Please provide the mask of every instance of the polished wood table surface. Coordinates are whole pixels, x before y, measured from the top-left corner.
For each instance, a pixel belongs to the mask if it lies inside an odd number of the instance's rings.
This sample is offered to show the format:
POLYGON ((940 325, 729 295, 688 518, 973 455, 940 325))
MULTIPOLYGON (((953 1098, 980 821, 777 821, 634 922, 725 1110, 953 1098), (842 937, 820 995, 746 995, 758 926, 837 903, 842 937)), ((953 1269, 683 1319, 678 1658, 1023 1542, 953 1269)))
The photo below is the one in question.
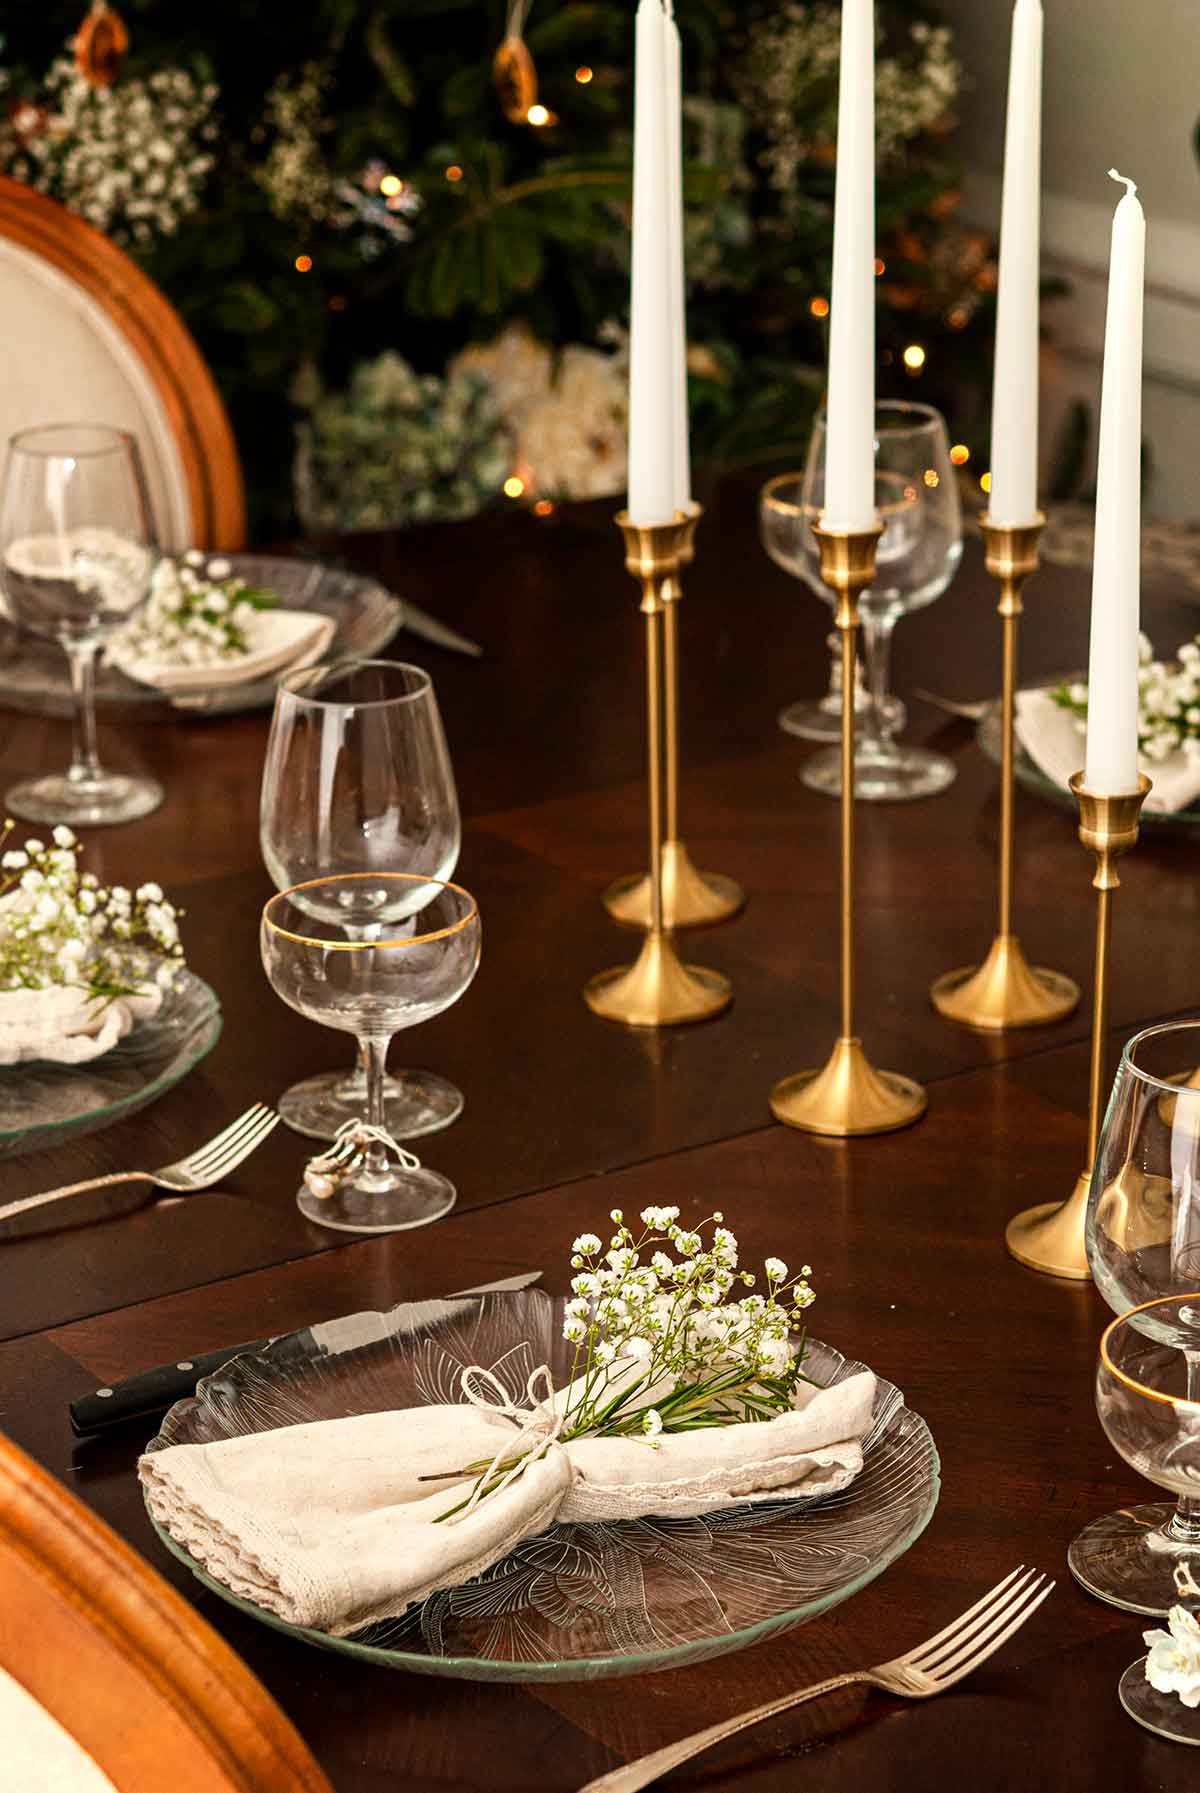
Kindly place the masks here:
MULTIPOLYGON (((714 1023, 658 1033, 606 1025, 583 1006, 582 982, 636 946, 600 908, 604 883, 644 860, 641 628, 617 533, 599 506, 543 524, 516 512, 429 530, 321 544, 482 643, 477 663, 400 635, 393 650, 434 674, 467 820, 459 875, 481 901, 485 959, 475 985, 453 1010, 393 1047, 393 1060, 434 1066, 467 1090, 461 1121, 420 1148, 460 1189, 455 1213, 427 1231, 359 1241, 308 1224, 293 1199, 308 1147, 283 1128, 222 1189, 175 1201, 113 1191, 0 1227, 0 1424, 149 1557, 239 1650, 289 1712, 340 1791, 571 1788, 621 1760, 820 1675, 879 1660, 927 1636, 1020 1561, 1058 1575, 1058 1591, 996 1661, 952 1694, 922 1706, 848 1691, 753 1732, 680 1770, 669 1785, 768 1789, 814 1774, 823 1789, 945 1786, 1176 1789, 1195 1771, 1188 1752, 1141 1731, 1118 1708, 1115 1681, 1140 1650, 1139 1621, 1085 1597, 1066 1572, 1065 1546, 1086 1519, 1147 1493, 1104 1443, 1091 1403, 1094 1350, 1108 1311, 1093 1288, 1026 1273, 1004 1253, 1003 1224, 1016 1208, 1067 1194, 1084 1160, 1088 1016, 998 1040, 949 1027, 928 1006, 931 979, 982 954, 994 933, 997 779, 971 728, 911 700, 909 734, 953 756, 959 776, 939 799, 860 809, 860 1024, 871 1059, 928 1083, 929 1115, 909 1132, 850 1142, 819 1141, 772 1124, 765 1097, 776 1077, 824 1060, 837 1030, 837 808, 797 781, 806 746, 778 733, 776 711, 824 685, 829 612, 760 554, 750 488, 730 484, 710 501, 682 611, 684 832, 697 863, 741 878, 750 906, 726 926, 686 936, 687 955, 732 977, 736 1002, 714 1023), (858 1597, 792 1635, 704 1666, 637 1680, 526 1688, 409 1678, 306 1649, 234 1614, 167 1558, 148 1528, 133 1474, 140 1433, 73 1442, 65 1404, 99 1383, 177 1356, 534 1267, 563 1289, 569 1240, 609 1211, 675 1200, 691 1218, 721 1206, 753 1258, 772 1250, 815 1267, 813 1330, 895 1380, 930 1424, 944 1464, 939 1512, 914 1549, 858 1597)), ((160 812, 138 825, 88 836, 88 863, 106 879, 158 879, 186 908, 188 958, 222 998, 225 1032, 203 1065, 149 1109, 111 1130, 0 1164, 3 1196, 180 1156, 253 1101, 337 1060, 343 1040, 300 1020, 273 997, 258 966, 257 913, 270 890, 257 850, 257 805, 266 716, 151 722, 115 712, 101 731, 106 758, 153 769, 169 792, 160 812)), ((1145 1020, 1193 1010, 1200 995, 1196 837, 1148 826, 1123 870, 1115 909, 1112 1048, 1145 1020)), ((1031 956, 1088 982, 1093 924, 1091 869, 1069 811, 1022 792, 1018 802, 1018 930, 1031 956)), ((973 541, 950 593, 897 629, 896 685, 982 698, 997 685, 996 596, 973 541)), ((1023 668, 1028 677, 1076 669, 1086 658, 1088 579, 1084 572, 1047 567, 1027 589, 1023 668)), ((64 724, 0 712, 3 781, 66 758, 64 724)), ((1146 619, 1163 652, 1200 626, 1184 591, 1149 590, 1146 619)))

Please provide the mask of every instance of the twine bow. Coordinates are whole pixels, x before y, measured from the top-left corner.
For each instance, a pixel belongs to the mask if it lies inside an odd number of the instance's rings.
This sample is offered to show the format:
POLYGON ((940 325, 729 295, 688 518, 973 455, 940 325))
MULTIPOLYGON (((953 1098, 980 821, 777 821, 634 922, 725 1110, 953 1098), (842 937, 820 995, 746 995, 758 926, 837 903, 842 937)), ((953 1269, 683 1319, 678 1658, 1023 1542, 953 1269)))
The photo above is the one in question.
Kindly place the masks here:
POLYGON ((544 1364, 532 1370, 527 1380, 524 1406, 513 1403, 503 1385, 493 1372, 477 1365, 463 1369, 460 1385, 465 1400, 478 1409, 507 1419, 518 1429, 516 1439, 503 1442, 491 1461, 478 1477, 471 1495, 459 1511, 447 1517, 451 1524, 469 1516, 485 1494, 498 1493, 518 1478, 528 1465, 543 1457, 561 1434, 566 1416, 554 1407, 554 1386, 548 1366, 544 1364), (491 1478, 514 1450, 520 1453, 493 1488, 491 1478), (536 1439, 532 1449, 522 1452, 521 1447, 536 1439), (477 1381, 485 1386, 481 1393, 472 1385, 477 1381))
POLYGON ((371 1124, 355 1116, 340 1125, 329 1150, 312 1158, 305 1168, 304 1181, 311 1193, 319 1199, 327 1199, 333 1195, 341 1182, 361 1168, 372 1144, 381 1145, 393 1155, 400 1168, 410 1171, 420 1168, 420 1159, 395 1140, 384 1127, 371 1124))

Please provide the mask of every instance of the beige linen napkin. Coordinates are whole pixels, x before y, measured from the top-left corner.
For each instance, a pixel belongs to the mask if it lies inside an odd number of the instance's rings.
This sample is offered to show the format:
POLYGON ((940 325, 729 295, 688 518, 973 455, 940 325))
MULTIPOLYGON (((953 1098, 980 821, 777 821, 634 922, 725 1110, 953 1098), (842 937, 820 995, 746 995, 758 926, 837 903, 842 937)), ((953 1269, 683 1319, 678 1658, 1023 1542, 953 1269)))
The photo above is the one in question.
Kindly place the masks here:
MULTIPOLYGON (((1023 747, 1047 778, 1067 789, 1071 777, 1084 768, 1085 738, 1079 719, 1057 705, 1046 690, 1019 691, 1016 700, 1016 733, 1023 747)), ((1159 813, 1173 813, 1188 807, 1200 794, 1200 759, 1194 760, 1179 749, 1158 762, 1139 759, 1139 768, 1154 781, 1144 808, 1159 813)))
POLYGON ((110 999, 95 997, 85 990, 58 985, 39 990, 0 991, 0 1066, 32 1061, 47 1061, 73 1064, 87 1062, 110 1050, 139 1021, 153 1016, 162 1004, 162 990, 151 984, 128 996, 110 999))
POLYGON ((336 620, 322 613, 275 608, 258 611, 246 626, 247 652, 232 659, 215 658, 181 664, 173 660, 159 660, 116 636, 106 647, 106 659, 135 680, 170 693, 220 689, 259 679, 277 671, 295 670, 321 657, 336 634, 336 620))
POLYGON ((437 1524, 437 1517, 464 1503, 472 1483, 456 1478, 418 1479, 491 1458, 519 1434, 513 1421, 477 1405, 429 1406, 305 1424, 201 1445, 177 1445, 144 1454, 138 1470, 151 1516, 231 1591, 296 1624, 344 1636, 373 1621, 397 1616, 436 1590, 463 1583, 557 1520, 579 1522, 656 1515, 692 1516, 747 1501, 823 1496, 846 1486, 862 1467, 861 1441, 871 1424, 876 1378, 865 1370, 828 1389, 800 1388, 793 1411, 768 1421, 662 1436, 656 1441, 587 1438, 549 1445, 543 1457, 469 1511, 437 1524))

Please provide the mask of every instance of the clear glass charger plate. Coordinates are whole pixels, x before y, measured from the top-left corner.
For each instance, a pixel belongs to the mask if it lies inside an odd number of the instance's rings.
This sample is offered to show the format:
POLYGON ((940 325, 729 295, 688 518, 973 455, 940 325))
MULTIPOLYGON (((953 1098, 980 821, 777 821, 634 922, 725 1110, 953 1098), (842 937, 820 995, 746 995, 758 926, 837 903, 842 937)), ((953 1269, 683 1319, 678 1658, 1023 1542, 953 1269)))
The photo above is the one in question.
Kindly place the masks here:
MULTIPOLYGON (((248 583, 276 592, 285 608, 328 614, 338 626, 327 656, 344 654, 370 658, 387 646, 404 622, 403 603, 375 580, 310 561, 247 553, 222 555, 248 583)), ((73 711, 66 657, 56 643, 39 640, 0 616, 0 707, 41 714, 69 716, 73 711)), ((213 690, 167 695, 102 662, 97 669, 96 694, 98 705, 136 705, 145 719, 177 720, 180 716, 230 714, 272 707, 279 673, 213 690)))
MULTIPOLYGON (((1069 791, 1048 777, 1029 756, 1018 738, 1014 742, 1014 773, 1018 782, 1075 816, 1079 815, 1077 803, 1069 791)), ((1200 801, 1181 811, 1167 812, 1142 809, 1139 826, 1144 829, 1186 832, 1200 828, 1200 801)), ((998 698, 989 706, 977 725, 977 739, 982 750, 998 766, 1001 759, 1001 704, 998 698)), ((1027 689, 1051 689, 1062 683, 1064 679, 1055 679, 1027 689)), ((1082 680, 1083 674, 1066 675, 1066 683, 1082 680)), ((1081 736, 1080 764, 1083 759, 1081 736)))
POLYGON ((0 1158, 49 1147, 108 1126, 138 1111, 181 1080, 215 1046, 223 1025, 220 1006, 214 990, 191 971, 184 971, 154 1017, 139 1024, 107 1053, 87 1063, 71 1065, 37 1061, 0 1068, 0 1158))
MULTIPOLYGON (((939 1459, 926 1423, 905 1406, 900 1391, 880 1377, 863 1470, 846 1490, 829 1498, 735 1507, 702 1517, 562 1525, 525 1541, 481 1577, 433 1595, 403 1616, 342 1639, 293 1625, 232 1594, 156 1524, 162 1543, 211 1591, 249 1616, 310 1644, 371 1664, 416 1673, 489 1681, 577 1681, 647 1673, 728 1654, 803 1623, 866 1587, 918 1538, 935 1510, 939 1488, 939 1459)), ((405 1305, 383 1314, 361 1314, 275 1340, 262 1353, 235 1358, 170 1410, 149 1449, 219 1440, 315 1420, 460 1399, 459 1376, 472 1363, 490 1367, 515 1401, 522 1401, 529 1371, 547 1362, 558 1387, 569 1381, 568 1349, 561 1337, 562 1301, 533 1291, 405 1305)), ((827 1345, 810 1340, 809 1374, 825 1385, 863 1368, 827 1345)))

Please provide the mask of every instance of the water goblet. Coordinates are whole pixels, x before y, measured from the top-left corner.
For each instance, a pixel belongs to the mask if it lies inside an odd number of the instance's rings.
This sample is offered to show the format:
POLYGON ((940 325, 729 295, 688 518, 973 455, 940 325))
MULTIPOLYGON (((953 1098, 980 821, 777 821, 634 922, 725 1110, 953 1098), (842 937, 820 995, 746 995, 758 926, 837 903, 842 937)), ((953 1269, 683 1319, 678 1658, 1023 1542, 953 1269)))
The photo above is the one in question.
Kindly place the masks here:
MULTIPOLYGON (((1200 1022, 1178 1022, 1146 1028, 1126 1043, 1098 1142, 1087 1211, 1086 1242, 1089 1265, 1100 1293, 1116 1313, 1135 1312, 1132 1324, 1156 1344, 1176 1352, 1188 1397, 1200 1403, 1200 1297, 1185 1299, 1200 1280, 1200 1022)), ((1108 1603, 1137 1612, 1163 1614, 1172 1603, 1174 1566, 1192 1553, 1200 1564, 1200 1481, 1192 1494, 1177 1487, 1178 1504, 1149 1503, 1128 1507, 1092 1522, 1073 1540, 1067 1557, 1081 1585, 1108 1603)))
POLYGON ((356 1036, 366 1066, 368 1143, 364 1155, 334 1179, 334 1193, 318 1197, 306 1182, 296 1196, 301 1213, 319 1224, 342 1231, 372 1233, 403 1230, 430 1223, 447 1212, 456 1201, 455 1185, 385 1138, 384 1073, 388 1046, 394 1033, 434 1017, 455 1003, 473 980, 480 957, 480 920, 474 898, 459 886, 422 875, 371 872, 320 878, 274 895, 261 913, 260 951, 267 978, 282 1000, 306 1018, 356 1036))
MULTIPOLYGON (((885 529, 877 547, 875 582, 859 599, 869 704, 856 740, 855 796, 868 801, 908 800, 938 793, 954 781, 955 767, 948 758, 923 749, 898 746, 895 737, 904 723, 904 706, 889 693, 892 632, 899 618, 932 602, 947 589, 963 554, 961 508, 944 419, 932 406, 906 401, 880 401, 875 408, 876 506, 885 529)), ((826 429, 823 413, 815 421, 804 476, 801 504, 809 522, 817 520, 824 506, 826 429)), ((814 754, 802 771, 803 782, 824 795, 841 796, 840 750, 814 754)), ((836 601, 821 579, 817 543, 810 528, 803 532, 804 576, 816 592, 831 605, 836 601)))
MULTIPOLYGON (((1200 1353, 1200 1292, 1200 1288, 1150 1302, 1112 1321, 1101 1339, 1095 1386, 1096 1410, 1108 1441, 1127 1464, 1195 1510, 1200 1504, 1200 1401, 1197 1397, 1195 1362, 1200 1353)), ((1176 1695, 1155 1689, 1146 1678, 1146 1656, 1127 1668, 1119 1682, 1119 1696, 1126 1711, 1147 1728, 1174 1739, 1200 1745, 1200 1709, 1188 1709, 1176 1695)), ((1195 1588, 1193 1569, 1200 1574, 1200 1536, 1187 1552, 1165 1551, 1158 1560, 1158 1575, 1166 1590, 1167 1605, 1174 1604, 1171 1591, 1180 1585, 1195 1588)))
MULTIPOLYGON (((279 891, 329 873, 382 870, 421 872, 443 880, 453 875, 460 849, 461 825, 454 776, 430 675, 414 665, 377 660, 351 660, 298 670, 278 684, 264 767, 260 805, 260 843, 268 872, 279 891)), ((366 1111, 366 1071, 361 1061, 353 1070, 318 1074, 288 1088, 277 1108, 288 1125, 307 1136, 332 1140, 346 1121, 366 1111)), ((454 1083, 427 1070, 404 1070, 385 1077, 384 1102, 387 1131, 396 1139, 416 1137, 446 1127, 461 1113, 465 1100, 454 1083)))
POLYGON ((28 821, 75 826, 128 822, 149 813, 163 801, 163 789, 153 779, 104 771, 97 754, 94 690, 95 662, 106 639, 146 603, 157 554, 154 526, 137 443, 128 432, 107 425, 66 423, 26 429, 10 438, 0 508, 0 577, 9 613, 22 628, 59 642, 68 658, 74 703, 73 756, 68 771, 29 779, 6 793, 7 810, 28 821))

